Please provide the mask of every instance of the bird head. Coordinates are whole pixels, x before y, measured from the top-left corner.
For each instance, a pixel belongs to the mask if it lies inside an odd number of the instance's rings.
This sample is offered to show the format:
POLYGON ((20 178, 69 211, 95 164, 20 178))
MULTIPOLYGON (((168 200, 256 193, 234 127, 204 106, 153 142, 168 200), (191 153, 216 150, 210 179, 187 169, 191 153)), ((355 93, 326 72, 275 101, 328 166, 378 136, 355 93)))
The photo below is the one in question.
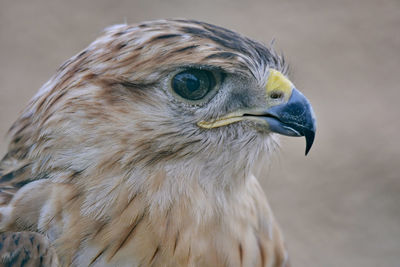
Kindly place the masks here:
POLYGON ((178 162, 184 158, 186 163, 198 160, 203 162, 234 165, 240 161, 250 162, 261 153, 273 149, 276 133, 291 136, 306 136, 306 154, 313 143, 315 132, 315 118, 310 103, 295 87, 285 75, 287 67, 282 57, 272 49, 232 31, 203 22, 184 20, 158 20, 135 25, 118 25, 108 28, 103 36, 96 40, 87 48, 61 66, 58 72, 37 94, 25 115, 25 121, 30 121, 32 127, 23 127, 24 123, 14 129, 16 140, 22 132, 35 128, 30 134, 31 138, 37 137, 36 143, 47 143, 37 154, 46 155, 46 148, 52 147, 53 166, 66 161, 78 172, 90 168, 99 170, 120 165, 136 167, 152 165, 166 161, 178 162), (223 160, 216 161, 223 154, 223 160))

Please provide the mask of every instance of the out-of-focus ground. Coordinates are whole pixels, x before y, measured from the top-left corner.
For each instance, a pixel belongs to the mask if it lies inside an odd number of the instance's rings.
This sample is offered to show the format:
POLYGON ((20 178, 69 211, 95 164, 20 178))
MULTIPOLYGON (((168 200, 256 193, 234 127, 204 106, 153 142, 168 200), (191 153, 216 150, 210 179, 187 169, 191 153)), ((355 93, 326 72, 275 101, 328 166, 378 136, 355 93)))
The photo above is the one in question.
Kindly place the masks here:
MULTIPOLYGON (((61 63, 88 45, 106 26, 126 22, 133 23, 156 18, 183 17, 202 20, 233 29, 265 43, 275 39, 278 50, 284 51, 291 66, 291 77, 295 84, 311 100, 318 118, 318 131, 314 146, 309 155, 304 158, 304 140, 297 138, 282 138, 282 150, 266 171, 262 183, 286 237, 293 265, 298 267, 321 266, 359 266, 366 267, 387 266, 400 267, 400 119, 400 2, 396 0, 379 0, 329 1, 311 0, 251 1, 215 0, 189 1, 185 0, 65 1, 58 0, 36 1, 0 1, 0 135, 4 136, 8 128, 29 100, 61 63)), ((1 155, 7 148, 3 141, 0 146, 1 155)))

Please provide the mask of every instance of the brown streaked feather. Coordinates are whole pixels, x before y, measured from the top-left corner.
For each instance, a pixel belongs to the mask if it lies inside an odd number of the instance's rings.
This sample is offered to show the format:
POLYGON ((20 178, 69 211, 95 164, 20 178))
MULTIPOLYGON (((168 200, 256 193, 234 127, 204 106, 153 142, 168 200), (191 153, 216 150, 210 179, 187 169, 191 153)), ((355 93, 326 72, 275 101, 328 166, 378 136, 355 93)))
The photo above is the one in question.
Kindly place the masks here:
POLYGON ((104 248, 105 249, 99 250, 99 251, 95 257, 90 261, 89 266, 92 266, 104 253, 108 248, 108 246, 104 248))
POLYGON ((116 253, 118 253, 133 236, 134 232, 136 228, 142 221, 145 216, 144 212, 137 220, 135 220, 134 224, 130 226, 130 227, 127 233, 124 234, 118 244, 119 245, 116 245, 114 249, 111 253, 109 257, 109 261, 110 260, 114 257, 116 253))
POLYGON ((155 258, 159 252, 160 250, 160 246, 157 246, 150 260, 149 265, 152 265, 155 258))
POLYGON ((257 243, 260 255, 261 265, 261 267, 264 267, 266 263, 265 258, 266 260, 265 250, 264 246, 257 236, 257 243))
POLYGON ((239 243, 238 247, 239 251, 240 265, 241 266, 243 266, 243 248, 241 243, 239 243))
POLYGON ((7 167, 5 163, 1 168, 3 170, 0 174, 0 206, 8 204, 11 199, 18 190, 23 186, 33 180, 29 174, 29 164, 21 165, 18 163, 13 166, 9 163, 7 167))
POLYGON ((16 266, 39 267, 54 267, 59 266, 58 259, 55 251, 46 237, 37 233, 31 232, 9 232, 0 234, 0 265, 12 267, 16 266))
POLYGON ((179 230, 176 235, 174 244, 173 249, 173 255, 174 255, 178 244, 179 238, 179 230))

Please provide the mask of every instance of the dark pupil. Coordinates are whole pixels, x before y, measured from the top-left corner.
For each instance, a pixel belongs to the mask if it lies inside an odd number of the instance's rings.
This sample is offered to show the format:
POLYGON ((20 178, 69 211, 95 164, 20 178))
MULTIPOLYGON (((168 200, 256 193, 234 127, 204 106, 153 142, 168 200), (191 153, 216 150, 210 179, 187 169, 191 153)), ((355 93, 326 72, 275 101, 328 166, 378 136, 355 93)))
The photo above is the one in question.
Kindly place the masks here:
POLYGON ((186 99, 193 100, 197 100, 201 99, 211 90, 215 83, 214 79, 212 75, 209 71, 203 70, 189 70, 179 73, 173 78, 172 83, 172 87, 177 94, 186 99))
POLYGON ((189 91, 193 92, 199 89, 200 85, 200 82, 195 76, 191 75, 184 75, 188 77, 183 78, 186 79, 186 87, 187 87, 189 91))

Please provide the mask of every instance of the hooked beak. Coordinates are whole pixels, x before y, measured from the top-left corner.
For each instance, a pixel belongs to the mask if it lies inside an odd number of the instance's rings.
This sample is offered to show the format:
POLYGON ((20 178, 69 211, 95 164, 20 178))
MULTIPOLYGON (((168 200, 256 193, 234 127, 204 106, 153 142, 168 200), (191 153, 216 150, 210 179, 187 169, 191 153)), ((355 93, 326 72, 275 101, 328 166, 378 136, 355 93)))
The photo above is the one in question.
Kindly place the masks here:
POLYGON ((270 131, 284 135, 291 136, 305 136, 306 142, 306 147, 305 154, 307 155, 312 146, 314 140, 316 129, 316 119, 312 108, 309 102, 299 90, 293 88, 292 93, 287 103, 274 106, 265 110, 263 114, 258 115, 254 114, 243 114, 246 116, 251 116, 256 115, 257 117, 266 121, 269 127, 270 131))
POLYGON ((244 120, 248 120, 255 121, 267 127, 269 131, 289 136, 305 136, 306 142, 306 147, 305 154, 307 155, 312 146, 314 140, 316 129, 316 119, 311 105, 305 96, 293 86, 293 84, 281 73, 272 69, 266 86, 267 102, 270 103, 268 108, 261 108, 237 111, 217 119, 209 122, 203 121, 198 122, 197 125, 203 128, 209 129, 223 126, 244 120), (282 96, 280 102, 273 99, 272 95, 278 93, 282 96))

